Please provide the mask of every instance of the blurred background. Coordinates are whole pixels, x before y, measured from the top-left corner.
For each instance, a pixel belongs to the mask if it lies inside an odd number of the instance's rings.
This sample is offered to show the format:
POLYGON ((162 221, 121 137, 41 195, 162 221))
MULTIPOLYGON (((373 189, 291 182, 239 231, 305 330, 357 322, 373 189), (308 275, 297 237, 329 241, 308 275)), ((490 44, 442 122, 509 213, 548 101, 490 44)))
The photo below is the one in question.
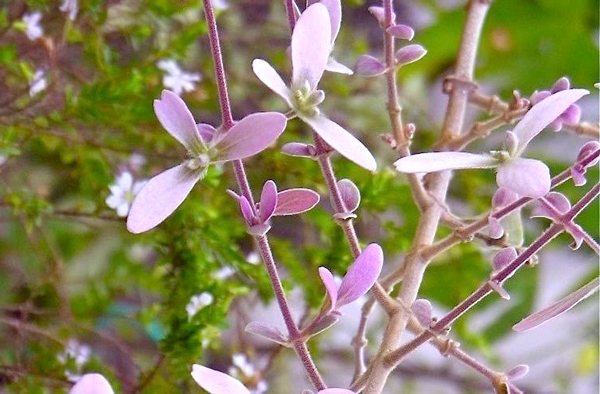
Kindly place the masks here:
MULTIPOLYGON (((212 167, 181 207, 157 229, 139 236, 127 233, 124 218, 138 183, 181 161, 186 152, 160 127, 151 105, 164 87, 176 91, 186 101, 197 121, 218 125, 220 117, 201 2, 184 0, 6 0, 0 2, 0 378, 0 393, 65 393, 81 374, 91 370, 108 376, 116 392, 176 393, 201 392, 188 375, 193 362, 234 374, 256 392, 284 393, 308 388, 301 366, 290 349, 277 349, 242 332, 247 321, 264 320, 283 327, 268 282, 236 206, 225 190, 236 186, 230 166, 212 167)), ((518 364, 528 364, 532 371, 518 383, 527 394, 598 393, 598 299, 593 296, 569 313, 525 335, 511 332, 512 325, 528 314, 554 302, 598 275, 598 257, 586 246, 571 252, 567 235, 560 237, 540 254, 537 266, 523 269, 507 283, 511 301, 492 295, 454 325, 451 334, 463 348, 496 370, 505 371, 518 364)), ((475 76, 483 92, 509 100, 514 89, 527 98, 535 90, 549 89, 558 78, 568 75, 573 85, 594 91, 581 102, 584 121, 598 123, 598 13, 597 0, 500 0, 493 2, 482 38, 475 76)), ((379 137, 389 131, 384 79, 328 74, 321 84, 328 94, 322 108, 330 117, 354 132, 376 156, 380 169, 373 175, 338 156, 332 157, 337 176, 354 180, 363 195, 356 225, 361 243, 380 242, 386 255, 385 272, 400 264, 413 236, 418 214, 404 177, 393 171, 394 152, 379 137)), ((247 161, 250 181, 256 191, 269 178, 281 188, 310 187, 323 196, 319 207, 300 217, 274 219, 271 240, 297 318, 317 310, 324 295, 316 269, 324 265, 341 277, 352 260, 342 233, 332 220, 327 190, 316 162, 285 156, 277 149, 286 142, 311 140, 304 124, 292 120, 276 146, 247 161)), ((415 27, 415 41, 429 50, 422 60, 402 68, 398 74, 405 121, 417 124, 414 152, 429 150, 439 134, 447 99, 441 91, 442 80, 451 72, 464 20, 464 1, 458 0, 395 1, 397 21, 415 27)), ((290 40, 283 1, 255 0, 217 0, 216 5, 234 114, 237 119, 259 110, 287 111, 284 103, 261 84, 250 69, 253 58, 264 58, 286 76, 290 73, 286 50, 290 40)), ((479 242, 459 245, 433 262, 418 297, 430 299, 438 316, 443 315, 489 277, 494 248, 479 242)), ((490 385, 470 370, 425 344, 398 369, 387 386, 388 393, 492 393, 490 385)), ((309 343, 327 382, 347 388, 354 364, 350 341, 357 328, 359 304, 347 308, 339 324, 309 343)), ((343 0, 344 17, 333 55, 351 68, 361 54, 381 55, 381 30, 367 8, 376 1, 343 0)), ((455 173, 447 201, 452 211, 468 219, 487 211, 495 186, 493 171, 463 171, 455 173)), ((571 164, 587 139, 566 131, 547 131, 532 143, 527 155, 546 161, 555 175, 571 164)), ((577 222, 598 240, 598 201, 579 216, 577 222)), ((525 246, 548 225, 547 221, 528 219, 528 207, 523 211, 525 246)), ((375 351, 386 316, 376 310, 369 326, 369 353, 375 351)), ((504 136, 500 131, 467 150, 497 149, 504 136)), ((574 202, 586 191, 568 182, 558 189, 574 202)), ((473 107, 469 114, 470 122, 490 117, 473 107)), ((588 186, 598 181, 598 169, 588 170, 588 186)))

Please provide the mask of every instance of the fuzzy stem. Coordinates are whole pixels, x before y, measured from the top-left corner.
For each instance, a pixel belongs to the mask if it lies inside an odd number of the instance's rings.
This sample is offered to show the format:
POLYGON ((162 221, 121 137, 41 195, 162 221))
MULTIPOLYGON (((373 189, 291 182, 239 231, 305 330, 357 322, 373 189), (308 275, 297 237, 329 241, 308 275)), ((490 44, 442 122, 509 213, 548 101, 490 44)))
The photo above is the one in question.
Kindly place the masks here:
MULTIPOLYGON (((317 390, 322 390, 326 387, 318 371, 306 346, 298 336, 299 331, 293 319, 276 267, 271 251, 267 236, 256 236, 255 238, 259 246, 260 254, 265 265, 280 309, 286 325, 290 338, 294 343, 294 348, 301 360, 311 381, 317 390)), ((216 76, 223 122, 223 127, 227 130, 234 125, 229 99, 226 79, 216 22, 211 2, 210 0, 203 0, 204 7, 209 29, 209 37, 211 50, 216 76)), ((251 190, 242 160, 235 160, 233 164, 236 177, 241 193, 248 199, 254 210, 255 206, 251 190)))

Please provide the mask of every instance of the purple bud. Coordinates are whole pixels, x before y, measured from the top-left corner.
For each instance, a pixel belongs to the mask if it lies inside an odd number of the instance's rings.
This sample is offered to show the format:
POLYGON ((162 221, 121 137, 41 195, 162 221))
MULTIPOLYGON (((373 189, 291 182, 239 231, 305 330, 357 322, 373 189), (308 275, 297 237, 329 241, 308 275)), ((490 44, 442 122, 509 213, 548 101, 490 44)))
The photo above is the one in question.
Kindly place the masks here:
POLYGON ((496 209, 504 207, 517 200, 519 196, 515 192, 509 189, 505 188, 499 188, 494 194, 492 198, 492 208, 496 209))
POLYGON ((493 216, 489 216, 488 219, 488 234, 491 238, 496 239, 501 239, 504 234, 504 230, 499 220, 493 216))
POLYGON ((281 331, 267 323, 263 322, 254 321, 247 324, 245 328, 246 332, 262 337, 268 340, 285 346, 289 346, 288 339, 281 331))
POLYGON ((254 215, 254 213, 250 204, 246 198, 245 196, 241 196, 238 201, 241 212, 247 225, 250 226, 254 225, 257 221, 254 215))
POLYGON ((320 198, 319 194, 310 189, 300 188, 295 188, 293 189, 289 189, 282 191, 277 194, 277 205, 274 214, 276 216, 286 216, 299 214, 308 211, 318 204, 320 198))
MULTIPOLYGON (((372 6, 368 8, 368 10, 378 21, 381 27, 385 27, 386 25, 385 15, 385 11, 383 7, 377 6, 372 6)), ((392 10, 392 24, 395 20, 395 14, 392 10)))
POLYGON ((557 93, 555 92, 566 90, 570 88, 570 82, 568 78, 566 77, 561 77, 561 78, 557 80, 553 86, 552 85, 551 92, 552 94, 557 93))
POLYGON ((511 369, 505 373, 506 376, 509 380, 514 381, 519 379, 525 376, 529 372, 529 368, 528 365, 523 364, 519 364, 511 369))
POLYGON ((276 185, 272 180, 268 180, 263 186, 259 207, 259 219, 261 223, 265 223, 272 217, 277 205, 277 189, 276 185))
POLYGON ((500 250, 494 257, 492 263, 494 272, 499 272, 511 263, 511 262, 517 258, 517 253, 515 247, 509 247, 500 250))
POLYGON ((281 151, 285 154, 292 156, 301 157, 314 158, 316 154, 316 150, 314 146, 302 143, 296 142, 290 142, 292 143, 287 143, 282 146, 281 151))
POLYGON ((416 318, 423 327, 427 328, 431 325, 432 319, 432 315, 433 311, 431 303, 427 300, 423 299, 418 299, 411 305, 411 310, 416 318))
POLYGON ((577 186, 582 186, 586 184, 587 180, 585 176, 586 170, 581 165, 577 164, 575 164, 570 170, 571 176, 573 180, 574 185, 577 186))
POLYGON ((581 108, 576 104, 572 104, 572 105, 568 107, 566 111, 561 115, 561 118, 565 123, 570 124, 575 124, 579 122, 581 118, 581 108))
POLYGON ((420 59, 426 55, 427 51, 424 47, 418 44, 412 44, 401 48, 396 52, 395 57, 396 61, 398 65, 403 65, 407 64, 412 63, 420 59))
POLYGON ((380 246, 376 244, 369 244, 363 251, 349 268, 338 290, 338 295, 336 308, 349 304, 368 292, 378 278, 382 268, 383 262, 383 252, 380 246))
POLYGON ((361 197, 360 192, 356 185, 352 181, 348 179, 342 179, 337 182, 338 187, 340 191, 341 197, 348 212, 353 212, 359 207, 361 197))
POLYGON ((538 104, 540 102, 548 97, 552 94, 550 91, 546 90, 541 90, 543 91, 535 91, 530 98, 531 104, 534 105, 538 104))
POLYGON ((518 138, 512 131, 508 130, 507 132, 506 130, 505 141, 505 145, 508 152, 511 157, 514 157, 517 151, 519 142, 518 138))
POLYGON ((383 74, 387 70, 384 64, 376 58, 370 55, 361 55, 358 59, 355 66, 355 70, 356 74, 368 77, 371 77, 383 74))
POLYGON ((399 39, 407 40, 409 41, 413 39, 414 35, 414 30, 409 26, 401 24, 397 24, 397 25, 390 26, 387 30, 386 29, 387 33, 399 39))
POLYGON ((576 250, 580 247, 583 242, 585 232, 582 227, 572 222, 570 222, 565 225, 565 231, 570 234, 574 241, 569 245, 571 249, 576 250))
MULTIPOLYGON (((596 141, 590 141, 586 143, 580 148, 580 150, 577 159, 577 161, 581 161, 599 149, 600 149, 600 143, 596 141)), ((588 163, 587 167, 588 166, 591 166, 596 164, 598 162, 599 158, 595 158, 592 162, 588 163)))

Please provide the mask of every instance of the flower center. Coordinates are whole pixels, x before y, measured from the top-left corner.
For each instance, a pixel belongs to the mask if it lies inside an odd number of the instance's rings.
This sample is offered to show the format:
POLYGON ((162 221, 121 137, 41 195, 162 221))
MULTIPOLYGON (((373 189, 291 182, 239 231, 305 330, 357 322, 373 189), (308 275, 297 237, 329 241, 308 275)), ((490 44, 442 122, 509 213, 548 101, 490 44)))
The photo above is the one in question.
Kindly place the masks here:
POLYGON ((293 105, 295 110, 299 113, 306 116, 311 117, 317 116, 320 112, 317 106, 324 100, 324 92, 321 90, 312 90, 307 81, 302 86, 293 91, 293 105))
POLYGON ((492 151, 490 152, 491 156, 498 160, 501 163, 505 163, 509 161, 512 158, 509 152, 505 150, 499 150, 497 151, 492 151))

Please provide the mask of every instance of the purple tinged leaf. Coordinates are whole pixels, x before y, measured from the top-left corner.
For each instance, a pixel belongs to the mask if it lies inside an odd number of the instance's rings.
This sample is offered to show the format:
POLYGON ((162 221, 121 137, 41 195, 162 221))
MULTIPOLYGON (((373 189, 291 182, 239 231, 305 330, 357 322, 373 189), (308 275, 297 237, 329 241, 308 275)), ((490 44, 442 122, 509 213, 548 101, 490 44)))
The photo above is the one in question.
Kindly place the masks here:
POLYGON ((115 394, 110 384, 104 376, 100 374, 96 373, 89 373, 83 375, 71 389, 68 394, 115 394))
POLYGON ((402 24, 396 24, 386 29, 387 33, 399 39, 407 40, 410 41, 413 39, 414 35, 414 30, 409 26, 402 24))
POLYGON ((544 99, 533 106, 515 127, 513 131, 519 140, 519 148, 517 151, 517 155, 521 154, 531 140, 553 121, 557 118, 572 104, 590 92, 584 89, 571 89, 558 92, 544 99))
POLYGON ((312 127, 317 134, 334 149, 343 156, 369 171, 375 171, 377 165, 374 157, 364 145, 349 132, 323 115, 317 115, 313 117, 307 117, 301 114, 297 114, 301 119, 312 127))
POLYGON ((254 321, 247 324, 245 328, 246 332, 262 337, 268 340, 279 344, 285 346, 289 346, 288 339, 281 331, 269 324, 264 322, 254 321))
POLYGON ((243 159, 254 155, 262 151, 272 144, 281 134, 285 129, 287 122, 287 118, 282 114, 275 112, 267 112, 263 113, 255 113, 247 116, 239 121, 228 131, 227 131, 215 145, 218 155, 213 162, 222 162, 243 159))
POLYGON ((184 101, 176 94, 168 90, 163 90, 160 99, 154 100, 154 110, 157 117, 162 126, 176 139, 189 150, 193 152, 199 152, 201 148, 206 148, 198 133, 196 124, 192 115, 184 101))
MULTIPOLYGON (((563 194, 556 192, 550 192, 545 198, 546 202, 550 204, 558 213, 563 214, 567 212, 571 209, 571 205, 569 201, 563 194)), ((556 214, 546 207, 546 205, 538 201, 533 209, 530 217, 542 217, 549 218, 555 220, 560 219, 556 214)))
POLYGON ((361 55, 357 60, 355 67, 355 72, 359 75, 363 76, 370 77, 376 76, 385 73, 386 69, 385 65, 378 59, 370 55, 361 55))
POLYGON ((395 55, 395 59, 398 65, 403 65, 412 63, 417 61, 426 55, 427 51, 423 46, 416 44, 412 44, 403 47, 396 51, 395 55))
POLYGON ((255 236, 265 236, 267 233, 271 228, 271 226, 267 223, 260 223, 248 227, 247 231, 250 235, 255 236))
POLYGON ((299 157, 315 158, 316 154, 316 150, 314 146, 307 144, 296 142, 290 142, 292 143, 287 143, 283 145, 281 149, 282 153, 292 156, 299 157))
POLYGON ((326 314, 336 308, 338 293, 336 284, 332 274, 328 269, 324 267, 320 267, 318 270, 321 280, 325 288, 327 297, 327 303, 326 314))
POLYGON ((274 92, 283 98, 288 105, 292 108, 292 93, 280 76, 272 66, 264 60, 260 59, 255 59, 252 63, 252 67, 255 74, 259 79, 263 83, 274 92))
POLYGON ((499 251, 494 257, 492 263, 494 272, 499 272, 502 270, 517 258, 517 253, 515 247, 507 247, 509 248, 504 248, 499 251))
POLYGON ((261 223, 266 223, 273 215, 275 211, 278 201, 277 200, 278 197, 276 184, 272 180, 268 180, 263 186, 260 200, 259 215, 259 219, 261 223))
POLYGON ((404 157, 393 163, 397 171, 407 173, 425 173, 456 169, 481 168, 490 168, 498 166, 499 161, 491 156, 487 155, 462 152, 431 152, 429 153, 422 153, 404 157))
POLYGON ((252 208, 249 202, 246 198, 245 196, 241 196, 238 201, 240 210, 243 216, 245 221, 248 226, 252 226, 256 224, 257 221, 252 208))
POLYGON ((552 305, 527 317, 512 327, 514 331, 523 332, 533 329, 550 320, 566 312, 582 301, 589 297, 597 291, 600 283, 598 278, 595 279, 569 295, 552 305))
POLYGON ((501 239, 504 234, 504 230, 499 220, 493 216, 489 216, 488 219, 488 233, 491 238, 496 239, 501 239))
POLYGON ((568 78, 566 77, 561 77, 561 78, 557 80, 553 86, 552 85, 551 92, 552 94, 556 93, 560 91, 566 90, 570 88, 570 82, 568 78))
POLYGON ((511 381, 515 381, 522 378, 522 377, 526 376, 529 371, 529 369, 528 365, 524 364, 519 364, 511 369, 505 373, 506 377, 511 381))
POLYGON ((353 212, 358 208, 361 199, 360 192, 358 188, 351 180, 347 179, 342 179, 337 182, 341 197, 348 212, 353 212))
POLYGON ((234 191, 230 189, 227 189, 226 192, 229 196, 233 198, 235 201, 239 203, 239 200, 241 196, 239 195, 234 191))
POLYGON ((550 190, 551 180, 549 169, 542 161, 532 159, 516 158, 498 166, 496 179, 499 187, 506 188, 511 190, 520 196, 535 198, 543 196, 550 190))
POLYGON ((211 142, 216 132, 216 129, 212 126, 208 124, 203 123, 199 123, 196 125, 197 131, 198 133, 205 144, 207 144, 211 142))
POLYGON ((352 302, 368 292, 379 276, 383 265, 383 252, 380 246, 375 243, 368 245, 349 268, 338 290, 338 296, 336 305, 336 309, 352 302))
POLYGON ((319 194, 312 190, 304 188, 295 188, 284 190, 278 193, 277 198, 277 205, 273 216, 284 216, 300 214, 308 211, 318 204, 320 198, 319 194))
POLYGON ((201 176, 201 172, 193 171, 188 168, 186 162, 159 174, 149 180, 136 196, 132 204, 127 220, 127 229, 131 232, 136 234, 147 231, 155 227, 167 218, 185 199, 201 176))
POLYGON ((431 325, 432 319, 433 309, 431 304, 428 300, 422 299, 418 299, 411 305, 411 310, 415 317, 423 327, 427 328, 431 325))
POLYGON ((328 11, 326 7, 319 2, 310 6, 302 13, 295 26, 292 36, 291 50, 292 54, 292 65, 293 69, 292 86, 296 88, 303 86, 307 81, 312 90, 315 90, 321 78, 328 60, 330 52, 331 34, 331 25, 328 11))
POLYGON ((498 188, 494 194, 492 198, 492 208, 496 209, 504 207, 510 204, 518 199, 518 195, 510 189, 504 188, 498 188))
POLYGON ((488 281, 488 284, 492 290, 499 294, 502 299, 506 300, 510 300, 510 296, 506 290, 499 284, 493 280, 488 281))
MULTIPOLYGON (((382 27, 386 27, 385 11, 383 7, 379 6, 372 6, 368 8, 368 10, 378 21, 380 26, 382 27)), ((392 10, 392 25, 394 22, 396 17, 394 12, 392 10)))
POLYGON ((210 394, 250 394, 250 391, 238 380, 226 374, 194 363, 191 374, 196 383, 210 394))

